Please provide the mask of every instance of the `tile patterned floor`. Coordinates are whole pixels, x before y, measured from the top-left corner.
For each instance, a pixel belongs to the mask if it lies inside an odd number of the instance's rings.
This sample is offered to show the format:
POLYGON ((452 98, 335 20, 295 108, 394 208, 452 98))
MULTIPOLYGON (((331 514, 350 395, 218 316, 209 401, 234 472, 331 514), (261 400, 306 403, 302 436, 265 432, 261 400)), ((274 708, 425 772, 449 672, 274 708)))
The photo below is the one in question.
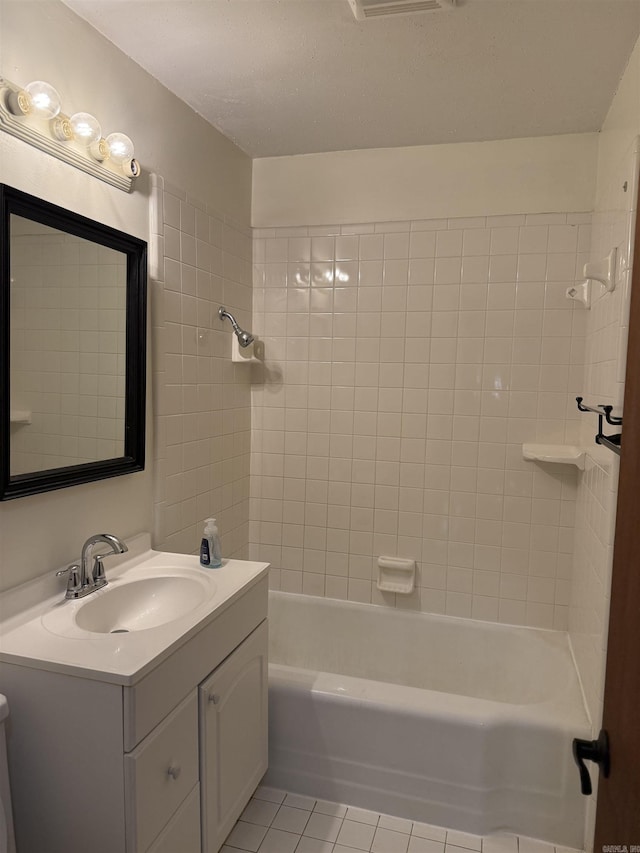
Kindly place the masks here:
POLYGON ((482 837, 334 803, 260 786, 226 840, 220 853, 357 853, 362 850, 371 853, 578 853, 573 850, 533 839, 505 834, 482 837))

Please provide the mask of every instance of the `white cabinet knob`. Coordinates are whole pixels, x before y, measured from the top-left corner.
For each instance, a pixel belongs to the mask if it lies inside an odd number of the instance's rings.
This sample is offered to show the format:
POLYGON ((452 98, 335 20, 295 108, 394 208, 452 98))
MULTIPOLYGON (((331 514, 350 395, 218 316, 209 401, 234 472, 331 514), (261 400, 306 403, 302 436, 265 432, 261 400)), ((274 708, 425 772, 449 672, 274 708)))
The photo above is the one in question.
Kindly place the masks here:
POLYGON ((208 701, 212 704, 216 705, 220 702, 220 698, 219 694, 214 693, 210 693, 208 697, 208 701))
POLYGON ((177 765, 170 765, 167 771, 167 775, 174 780, 177 780, 181 773, 181 767, 177 765))

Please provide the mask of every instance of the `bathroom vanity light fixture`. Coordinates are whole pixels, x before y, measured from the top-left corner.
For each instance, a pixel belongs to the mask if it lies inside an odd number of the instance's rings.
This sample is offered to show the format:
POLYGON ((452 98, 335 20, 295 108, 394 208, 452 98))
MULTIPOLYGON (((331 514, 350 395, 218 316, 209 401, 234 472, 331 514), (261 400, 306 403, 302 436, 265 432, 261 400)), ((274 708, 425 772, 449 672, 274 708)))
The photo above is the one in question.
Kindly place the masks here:
POLYGON ((404 15, 413 15, 418 13, 444 11, 452 10, 456 6, 457 0, 347 0, 355 18, 359 21, 389 16, 404 15))
POLYGON ((134 180, 140 173, 140 166, 134 155, 134 148, 131 139, 123 133, 111 133, 104 139, 99 121, 88 112, 77 112, 69 117, 62 112, 60 96, 53 86, 43 81, 34 81, 22 88, 0 77, 0 129, 79 169, 127 192, 131 190, 134 180))

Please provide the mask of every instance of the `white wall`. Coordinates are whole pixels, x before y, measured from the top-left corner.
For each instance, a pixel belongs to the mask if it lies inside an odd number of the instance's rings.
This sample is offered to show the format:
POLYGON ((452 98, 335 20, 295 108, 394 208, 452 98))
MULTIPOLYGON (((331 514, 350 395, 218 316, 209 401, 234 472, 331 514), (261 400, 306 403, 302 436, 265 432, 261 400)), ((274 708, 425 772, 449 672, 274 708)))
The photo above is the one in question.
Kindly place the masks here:
POLYGON ((377 149, 258 159, 254 161, 252 222, 255 227, 338 224, 443 218, 576 211, 592 211, 594 198, 597 134, 572 135, 387 149, 377 149))
POLYGON ((153 292, 155 475, 154 542, 163 551, 192 552, 199 547, 206 517, 217 517, 224 557, 248 558, 250 446, 251 440, 251 374, 249 366, 231 363, 230 356, 233 333, 229 322, 220 320, 217 309, 223 304, 245 329, 251 327, 252 289, 252 229, 222 217, 215 208, 159 180, 155 198, 158 208, 152 229, 160 235, 153 292))
POLYGON ((640 132, 640 39, 636 44, 612 102, 598 139, 596 197, 595 210, 601 210, 606 207, 612 184, 621 161, 635 136, 640 132))
POLYGON ((542 466, 522 459, 522 442, 574 443, 580 424, 571 400, 580 390, 585 312, 564 297, 586 258, 590 239, 590 213, 520 215, 256 230, 254 258, 254 325, 265 341, 266 367, 254 383, 251 531, 253 557, 272 562, 271 583, 285 590, 539 627, 566 629, 577 469, 565 466, 542 466), (376 588, 376 557, 382 555, 407 557, 418 561, 417 590, 410 596, 381 595, 376 588))
POLYGON ((267 363, 263 378, 255 384, 250 538, 254 555, 273 561, 272 583, 285 589, 546 627, 566 628, 577 472, 560 467, 553 471, 521 460, 522 441, 575 442, 580 424, 569 402, 581 383, 584 312, 564 298, 564 289, 578 276, 590 247, 590 212, 594 201, 597 135, 587 135, 266 159, 254 161, 253 221, 256 226, 253 323, 265 338, 267 363), (381 554, 414 557, 419 565, 418 591, 408 599, 380 596, 375 587, 375 556, 381 554))
MULTIPOLYGON (((579 480, 576 519, 575 554, 569 613, 570 635, 591 719, 594 738, 601 726, 608 627, 619 464, 618 456, 593 444, 597 423, 595 416, 583 415, 582 440, 590 450, 587 469, 579 480)), ((628 260, 629 233, 633 233, 633 209, 637 202, 633 195, 633 152, 637 146, 635 138, 640 132, 640 40, 636 45, 612 103, 599 138, 596 195, 592 234, 592 260, 602 258, 615 246, 621 259, 628 260), (629 184, 627 194, 623 188, 625 181, 629 184)), ((626 323, 629 293, 624 285, 630 275, 629 271, 618 276, 618 284, 614 293, 604 293, 600 286, 594 287, 592 308, 588 313, 583 396, 591 403, 621 404, 624 394, 624 370, 626 359, 626 323)), ((587 849, 592 847, 596 797, 595 792, 588 804, 587 849)))
MULTIPOLYGON (((1 73, 14 83, 24 85, 33 79, 44 79, 56 87, 61 95, 64 110, 69 114, 83 109, 96 115, 105 133, 120 130, 130 135, 136 146, 136 155, 145 173, 156 172, 194 196, 215 200, 218 209, 242 222, 249 222, 251 199, 251 161, 243 152, 188 107, 58 0, 0 0, 1 73)), ((122 205, 123 192, 115 190, 108 208, 115 216, 122 205)), ((94 180, 88 185, 84 180, 76 197, 78 201, 98 183, 94 180)), ((39 188, 41 171, 28 181, 32 189, 39 188)), ((148 181, 142 181, 141 189, 148 194, 148 181)), ((46 157, 44 170, 51 166, 51 158, 46 157)))
MULTIPOLYGON (((23 0, 0 0, 0 74, 22 86, 33 79, 46 79, 59 89, 65 111, 87 110, 96 114, 106 132, 121 130, 132 136, 144 173, 133 194, 127 195, 5 134, 0 134, 0 181, 149 240, 149 171, 155 171, 242 223, 250 222, 251 160, 57 0, 30 3, 23 0)), ((56 568, 76 558, 86 536, 105 529, 124 537, 152 527, 152 461, 151 406, 148 407, 147 468, 145 472, 0 504, 0 589, 5 589, 56 568)))

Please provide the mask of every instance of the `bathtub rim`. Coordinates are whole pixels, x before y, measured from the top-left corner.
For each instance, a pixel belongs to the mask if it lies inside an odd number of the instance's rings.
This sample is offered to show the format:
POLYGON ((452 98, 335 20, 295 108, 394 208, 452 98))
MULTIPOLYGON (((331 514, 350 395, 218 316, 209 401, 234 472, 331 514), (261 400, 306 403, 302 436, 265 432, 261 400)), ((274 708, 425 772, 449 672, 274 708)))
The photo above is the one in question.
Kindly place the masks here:
POLYGON ((514 629, 527 635, 536 634, 561 638, 568 643, 570 636, 568 630, 523 625, 509 622, 498 622, 470 617, 463 617, 426 611, 411 608, 405 608, 370 602, 362 602, 305 593, 298 593, 281 590, 269 589, 269 596, 286 599, 299 599, 306 602, 318 603, 322 606, 329 605, 337 605, 341 608, 367 609, 374 608, 382 612, 387 612, 396 618, 401 617, 416 618, 427 617, 441 624, 459 624, 466 627, 471 623, 475 626, 488 626, 488 630, 514 629))
POLYGON ((318 697, 346 699, 355 704, 372 705, 410 715, 427 715, 469 722, 482 726, 495 726, 511 723, 566 731, 576 737, 590 737, 591 727, 584 707, 577 707, 569 695, 539 703, 523 704, 509 703, 426 689, 308 669, 269 662, 269 687, 299 692, 309 692, 318 697))

